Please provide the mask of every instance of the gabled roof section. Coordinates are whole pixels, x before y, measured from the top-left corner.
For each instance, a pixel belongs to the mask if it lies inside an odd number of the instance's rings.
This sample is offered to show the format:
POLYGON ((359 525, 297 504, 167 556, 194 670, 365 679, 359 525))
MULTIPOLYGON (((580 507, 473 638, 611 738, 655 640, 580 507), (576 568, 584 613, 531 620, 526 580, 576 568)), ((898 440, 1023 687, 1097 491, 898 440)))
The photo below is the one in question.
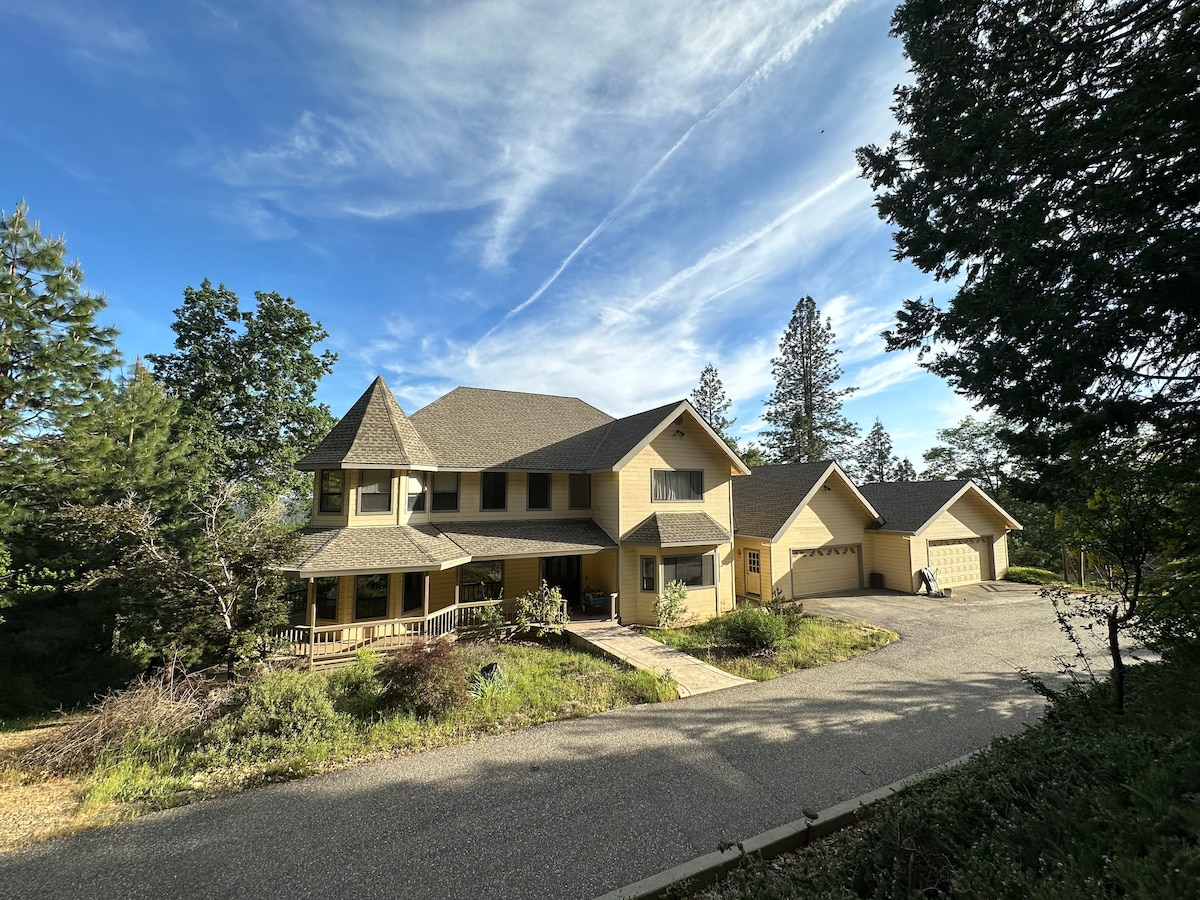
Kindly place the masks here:
POLYGON ((703 430, 729 459, 734 470, 743 475, 749 475, 750 471, 724 440, 703 418, 687 399, 612 421, 594 446, 594 450, 587 464, 588 471, 618 471, 665 430, 675 424, 681 416, 688 416, 692 422, 687 427, 703 430))
POLYGON ((996 511, 1010 529, 1021 529, 1021 525, 972 480, 958 480, 869 483, 862 486, 861 491, 879 511, 883 520, 878 530, 918 534, 926 528, 939 516, 967 493, 975 494, 996 511))
POLYGON ((735 533, 770 539, 778 540, 830 476, 838 477, 856 497, 868 515, 878 520, 882 517, 874 504, 858 489, 836 462, 826 461, 784 464, 754 467, 750 478, 738 479, 733 482, 734 515, 735 533))
POLYGON ((436 459, 397 402, 381 376, 377 377, 367 390, 318 445, 295 464, 300 471, 310 471, 325 468, 436 468, 436 459))
POLYGON ((733 536, 705 512, 681 512, 677 513, 654 513, 632 528, 622 539, 625 543, 646 546, 670 547, 677 546, 698 546, 717 545, 730 542, 733 536))
POLYGON ((456 469, 512 469, 532 471, 583 471, 603 428, 613 421, 612 417, 577 398, 466 387, 459 387, 413 414, 412 422, 444 468, 456 469))

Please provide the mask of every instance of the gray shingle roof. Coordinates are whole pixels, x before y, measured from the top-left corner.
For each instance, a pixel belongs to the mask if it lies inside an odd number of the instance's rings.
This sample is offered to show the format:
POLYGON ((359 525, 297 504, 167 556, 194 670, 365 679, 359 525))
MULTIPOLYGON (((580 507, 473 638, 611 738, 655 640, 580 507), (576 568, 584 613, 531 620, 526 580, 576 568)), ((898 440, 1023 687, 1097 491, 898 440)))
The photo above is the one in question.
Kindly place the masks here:
POLYGON ((680 400, 666 405, 612 421, 606 426, 602 433, 592 434, 597 439, 592 443, 590 455, 584 465, 589 470, 610 470, 630 451, 636 447, 657 426, 680 405, 680 400))
POLYGON ((677 513, 654 513, 628 531, 622 540, 626 543, 647 546, 693 546, 722 544, 732 540, 731 534, 705 512, 681 512, 677 513))
POLYGON ((463 387, 459 387, 413 414, 411 420, 442 466, 449 468, 481 469, 502 468, 535 471, 582 471, 607 425, 613 421, 611 417, 577 398, 463 387))
POLYGON ((616 548, 617 544, 598 526, 590 519, 552 520, 539 519, 522 521, 504 520, 447 523, 438 526, 443 533, 475 558, 527 555, 544 555, 548 556, 587 553, 616 548))
POLYGON ((319 444, 296 464, 297 470, 308 471, 324 468, 350 468, 360 466, 385 466, 399 468, 414 466, 432 467, 436 464, 434 455, 408 419, 381 377, 377 377, 368 389, 319 444))
POLYGON ((966 480, 950 480, 946 481, 925 481, 874 483, 860 485, 860 491, 876 509, 884 520, 879 530, 916 533, 957 493, 970 482, 966 480))
POLYGON ((469 554, 431 525, 348 528, 306 528, 301 530, 302 552, 298 559, 283 569, 301 574, 358 570, 379 572, 388 570, 440 568, 448 564, 459 564, 468 561, 469 554))
POLYGON ((752 476, 733 479, 734 524, 736 533, 771 539, 775 536, 831 465, 830 461, 752 467, 752 476))

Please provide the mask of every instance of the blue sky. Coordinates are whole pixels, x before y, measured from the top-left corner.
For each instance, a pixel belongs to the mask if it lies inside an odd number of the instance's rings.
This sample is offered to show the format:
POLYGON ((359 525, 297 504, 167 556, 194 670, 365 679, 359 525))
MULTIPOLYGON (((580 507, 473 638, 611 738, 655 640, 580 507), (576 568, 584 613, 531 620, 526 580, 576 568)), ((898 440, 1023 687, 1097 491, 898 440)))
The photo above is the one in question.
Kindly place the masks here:
POLYGON ((184 287, 208 277, 251 299, 255 290, 279 291, 324 323, 339 361, 319 393, 338 415, 381 373, 410 412, 459 384, 578 396, 617 416, 687 396, 707 361, 716 365, 734 405, 736 436, 754 437, 771 384, 770 361, 797 298, 810 293, 834 323, 846 383, 860 387, 843 410, 866 429, 877 416, 917 466, 936 431, 973 411, 907 354, 884 354, 880 333, 904 297, 947 294, 912 266, 893 261, 889 228, 876 215, 852 154, 859 145, 884 142, 892 130, 891 89, 906 78, 900 43, 887 35, 892 4, 870 0, 705 3, 698 0, 394 3, 185 0, 165 2, 0 2, 0 23, 9 36, 7 122, 0 143, 0 208, 24 199, 47 231, 64 233, 93 290, 105 292, 126 358, 171 349, 170 324, 184 287))

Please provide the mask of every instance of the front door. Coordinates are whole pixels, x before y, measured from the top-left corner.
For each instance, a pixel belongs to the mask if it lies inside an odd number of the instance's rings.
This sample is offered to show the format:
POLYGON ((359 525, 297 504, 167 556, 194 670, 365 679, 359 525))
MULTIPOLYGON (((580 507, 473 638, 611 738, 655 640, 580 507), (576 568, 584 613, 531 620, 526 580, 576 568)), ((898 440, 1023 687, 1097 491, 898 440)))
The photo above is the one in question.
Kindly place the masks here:
POLYGON ((567 601, 568 605, 577 608, 581 600, 581 557, 577 556, 544 557, 542 563, 543 577, 548 586, 560 588, 563 599, 567 601))
POLYGON ((746 557, 745 588, 747 594, 761 597, 761 569, 760 550, 746 550, 746 557))

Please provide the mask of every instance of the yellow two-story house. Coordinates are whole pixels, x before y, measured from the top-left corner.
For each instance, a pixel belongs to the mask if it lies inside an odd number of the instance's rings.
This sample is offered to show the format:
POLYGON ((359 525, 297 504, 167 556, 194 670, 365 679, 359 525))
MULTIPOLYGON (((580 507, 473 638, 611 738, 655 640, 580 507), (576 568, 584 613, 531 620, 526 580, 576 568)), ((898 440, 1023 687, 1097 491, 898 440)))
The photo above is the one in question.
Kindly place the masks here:
POLYGON ((302 530, 303 554, 285 568, 299 579, 303 624, 290 629, 292 642, 313 661, 342 657, 361 646, 399 644, 416 636, 435 637, 476 622, 480 608, 501 604, 547 583, 560 589, 570 609, 617 615, 623 623, 654 624, 653 604, 665 584, 676 579, 688 587, 688 611, 703 620, 734 608, 733 478, 750 472, 686 399, 617 420, 577 398, 461 387, 407 417, 381 377, 377 378, 322 442, 296 465, 314 475, 311 525, 302 530))

